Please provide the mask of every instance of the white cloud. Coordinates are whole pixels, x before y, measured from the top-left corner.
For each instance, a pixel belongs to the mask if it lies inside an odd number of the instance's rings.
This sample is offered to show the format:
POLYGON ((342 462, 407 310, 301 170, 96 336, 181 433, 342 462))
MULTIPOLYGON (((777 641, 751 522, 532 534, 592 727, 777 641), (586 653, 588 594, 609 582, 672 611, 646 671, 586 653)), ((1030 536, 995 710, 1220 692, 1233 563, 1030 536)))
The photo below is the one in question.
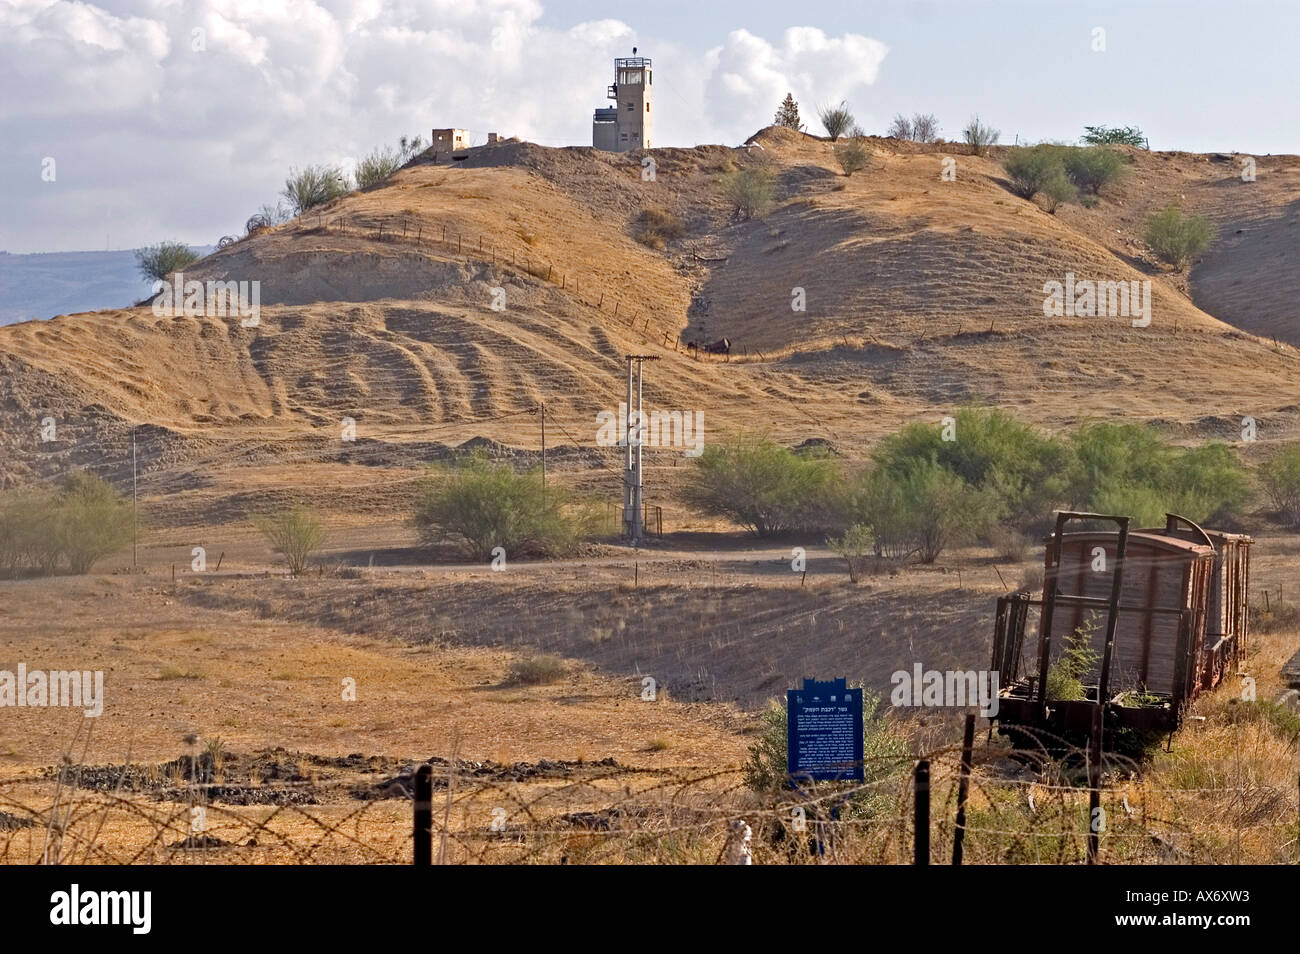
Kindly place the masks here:
POLYGON ((814 103, 836 101, 873 82, 887 48, 864 35, 829 37, 815 27, 791 27, 776 44, 739 29, 708 52, 638 33, 619 19, 590 20, 564 29, 543 25, 543 6, 534 0, 113 0, 11 0, 0 5, 0 87, 7 91, 0 115, 1 247, 13 251, 69 249, 135 246, 168 237, 206 243, 238 229, 259 204, 273 199, 290 167, 315 162, 350 162, 376 145, 447 124, 470 128, 480 142, 490 130, 552 145, 589 145, 592 107, 603 106, 615 56, 628 55, 635 44, 656 60, 657 144, 737 143, 768 122, 786 91, 792 91, 810 116, 814 103), (41 182, 41 160, 50 155, 59 163, 56 183, 41 182), (195 29, 204 31, 204 51, 191 48, 195 29))

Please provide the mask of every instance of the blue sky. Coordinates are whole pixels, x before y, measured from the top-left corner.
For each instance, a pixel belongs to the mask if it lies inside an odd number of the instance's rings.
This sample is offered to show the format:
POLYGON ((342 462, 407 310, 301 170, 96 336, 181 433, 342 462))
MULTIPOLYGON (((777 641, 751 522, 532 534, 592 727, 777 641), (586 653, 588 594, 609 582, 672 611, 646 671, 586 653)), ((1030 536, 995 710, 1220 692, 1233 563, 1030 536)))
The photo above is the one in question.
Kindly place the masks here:
POLYGON ((1074 140, 1088 124, 1140 125, 1155 149, 1300 154, 1300 3, 1185 0, 1111 3, 897 0, 885 3, 530 0, 0 0, 0 248, 13 252, 129 248, 170 238, 206 245, 237 231, 262 203, 274 201, 289 168, 324 162, 348 166, 375 146, 442 125, 513 134, 549 145, 589 145, 591 108, 603 105, 613 57, 637 47, 656 64, 656 145, 736 144, 768 122, 786 89, 794 92, 814 133, 816 104, 846 99, 867 132, 883 132, 895 112, 933 112, 951 139, 974 113, 1002 132, 1002 141, 1074 140), (1105 51, 1093 51, 1096 28, 1104 29, 1105 51), (58 172, 52 181, 41 175, 49 158, 58 172))

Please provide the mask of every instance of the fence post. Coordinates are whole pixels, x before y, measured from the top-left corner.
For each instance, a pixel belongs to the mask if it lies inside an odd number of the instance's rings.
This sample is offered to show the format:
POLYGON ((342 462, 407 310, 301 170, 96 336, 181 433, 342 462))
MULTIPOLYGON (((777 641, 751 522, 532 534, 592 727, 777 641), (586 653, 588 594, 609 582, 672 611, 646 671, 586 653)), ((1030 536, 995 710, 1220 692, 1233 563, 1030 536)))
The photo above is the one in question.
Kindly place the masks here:
POLYGON ((913 775, 914 779, 914 865, 930 865, 930 760, 923 759, 916 764, 913 775))
POLYGON ((966 817, 966 808, 972 764, 973 745, 975 722, 975 714, 966 714, 958 792, 956 822, 953 847, 952 864, 956 866, 962 865, 966 817))
POLYGON ((420 766, 416 771, 413 802, 413 829, 414 841, 413 864, 417 866, 432 866, 432 765, 427 763, 420 766))
POLYGON ((1087 854, 1087 865, 1094 865, 1098 864, 1099 846, 1099 836, 1100 786, 1103 716, 1102 703, 1098 702, 1094 709, 1093 716, 1092 737, 1089 741, 1088 773, 1089 777, 1089 804, 1087 854))

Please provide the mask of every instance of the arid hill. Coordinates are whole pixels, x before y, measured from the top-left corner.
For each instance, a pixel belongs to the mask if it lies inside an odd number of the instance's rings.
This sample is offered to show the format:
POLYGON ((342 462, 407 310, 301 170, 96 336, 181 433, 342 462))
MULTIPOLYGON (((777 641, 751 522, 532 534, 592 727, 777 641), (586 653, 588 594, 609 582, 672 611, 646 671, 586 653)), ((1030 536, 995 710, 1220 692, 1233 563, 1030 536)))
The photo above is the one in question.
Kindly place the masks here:
POLYGON ((48 478, 75 464, 122 476, 135 426, 147 493, 180 493, 228 471, 260 467, 258 485, 320 489, 310 466, 354 462, 408 470, 440 448, 477 436, 531 451, 540 448, 539 404, 546 404, 550 444, 570 447, 570 465, 607 479, 618 457, 595 445, 595 414, 623 399, 626 352, 656 355, 645 385, 649 406, 704 410, 708 432, 763 426, 791 442, 822 436, 853 455, 900 422, 937 418, 962 401, 1001 405, 1045 426, 1061 426, 1090 415, 1154 421, 1187 438, 1236 436, 1244 414, 1278 435, 1300 422, 1296 311, 1300 271, 1284 267, 1300 246, 1300 157, 1257 157, 1256 182, 1241 181, 1239 157, 1129 151, 1130 174, 1092 209, 1069 203, 1053 215, 1009 192, 999 147, 988 157, 967 156, 965 147, 869 139, 872 165, 848 178, 840 172, 831 142, 785 130, 767 128, 742 149, 710 146, 621 155, 511 141, 475 149, 467 160, 449 165, 419 157, 390 180, 212 254, 185 274, 188 279, 261 282, 261 324, 243 328, 238 317, 156 317, 148 306, 0 327, 0 433, 6 482, 48 478), (1080 280, 1151 283, 1151 323, 1139 328, 1127 317, 1044 317, 1043 286, 1069 274, 1080 280), (1172 201, 1214 218, 1219 244, 1184 277, 1159 266, 1140 238, 1145 215, 1172 201), (778 198, 768 215, 742 222, 721 198, 720 176, 750 164, 765 164, 778 176, 778 198), (658 249, 636 240, 646 208, 680 216, 685 232, 658 249), (731 341, 727 357, 688 354, 686 342, 731 341), (356 443, 339 440, 343 419, 356 421, 356 443), (59 425, 56 441, 39 439, 46 416, 59 425), (948 158, 956 181, 941 178, 948 158), (800 288, 806 308, 791 309, 800 288))

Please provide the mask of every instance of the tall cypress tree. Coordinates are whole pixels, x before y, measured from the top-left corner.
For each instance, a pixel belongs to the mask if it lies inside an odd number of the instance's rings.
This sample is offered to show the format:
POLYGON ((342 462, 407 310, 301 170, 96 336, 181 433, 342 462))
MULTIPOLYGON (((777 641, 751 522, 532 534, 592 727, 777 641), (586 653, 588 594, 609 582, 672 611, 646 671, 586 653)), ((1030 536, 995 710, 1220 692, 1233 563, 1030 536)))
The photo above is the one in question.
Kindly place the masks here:
POLYGON ((774 120, 775 125, 797 130, 801 130, 801 124, 798 107, 791 93, 787 93, 787 95, 777 111, 774 120))

